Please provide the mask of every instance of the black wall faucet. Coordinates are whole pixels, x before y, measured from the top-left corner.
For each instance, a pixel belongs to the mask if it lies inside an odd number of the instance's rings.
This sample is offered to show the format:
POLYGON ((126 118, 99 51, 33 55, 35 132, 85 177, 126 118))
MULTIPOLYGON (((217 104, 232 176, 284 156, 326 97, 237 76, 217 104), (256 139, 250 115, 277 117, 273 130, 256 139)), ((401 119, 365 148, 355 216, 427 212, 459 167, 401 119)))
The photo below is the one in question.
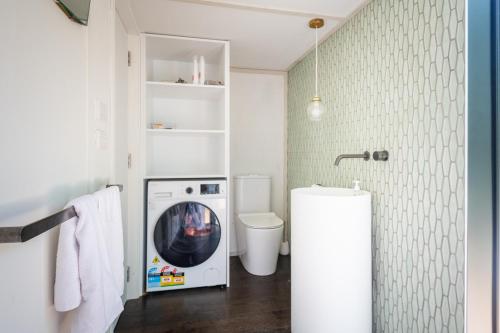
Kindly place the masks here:
POLYGON ((370 153, 367 151, 366 151, 362 154, 344 154, 338 155, 334 163, 335 166, 338 166, 341 160, 345 158, 361 158, 367 161, 370 159, 370 153))

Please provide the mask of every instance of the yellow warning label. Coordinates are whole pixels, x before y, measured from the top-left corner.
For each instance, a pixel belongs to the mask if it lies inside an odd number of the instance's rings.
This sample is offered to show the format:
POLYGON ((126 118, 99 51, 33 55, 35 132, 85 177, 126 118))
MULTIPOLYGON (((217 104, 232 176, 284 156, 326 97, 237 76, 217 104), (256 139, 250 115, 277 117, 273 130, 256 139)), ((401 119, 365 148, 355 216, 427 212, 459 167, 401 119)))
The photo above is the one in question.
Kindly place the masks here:
POLYGON ((152 259, 152 263, 156 265, 157 264, 160 262, 158 256, 155 256, 153 260, 152 259))
POLYGON ((173 276, 173 280, 171 284, 172 285, 184 285, 184 276, 175 276, 174 278, 173 276))
POLYGON ((173 281, 173 276, 171 275, 167 275, 165 276, 161 276, 160 279, 160 286, 162 287, 172 285, 173 281))
POLYGON ((185 283, 185 279, 184 274, 183 272, 179 273, 179 272, 175 273, 171 272, 162 272, 160 276, 159 277, 159 281, 160 287, 164 287, 175 286, 184 285, 185 283))

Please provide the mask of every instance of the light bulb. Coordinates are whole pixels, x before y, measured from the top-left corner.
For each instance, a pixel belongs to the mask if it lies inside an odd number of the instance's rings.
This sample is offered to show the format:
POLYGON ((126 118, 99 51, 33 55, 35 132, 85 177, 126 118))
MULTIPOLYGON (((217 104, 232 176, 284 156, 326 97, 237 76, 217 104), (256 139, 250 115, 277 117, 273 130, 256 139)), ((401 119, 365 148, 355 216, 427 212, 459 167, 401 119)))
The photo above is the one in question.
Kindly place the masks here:
POLYGON ((323 103, 322 104, 321 99, 319 96, 315 96, 311 101, 308 106, 307 108, 307 112, 308 116, 311 121, 317 121, 321 120, 321 117, 325 110, 323 103))

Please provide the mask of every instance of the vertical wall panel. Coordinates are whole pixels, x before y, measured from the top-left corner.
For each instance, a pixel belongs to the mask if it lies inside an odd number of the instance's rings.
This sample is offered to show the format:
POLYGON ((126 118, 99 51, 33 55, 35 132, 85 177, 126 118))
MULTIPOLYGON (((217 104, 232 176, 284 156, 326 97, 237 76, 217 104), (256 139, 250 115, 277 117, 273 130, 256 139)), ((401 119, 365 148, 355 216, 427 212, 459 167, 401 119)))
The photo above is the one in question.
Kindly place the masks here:
POLYGON ((495 169, 494 164, 494 123, 495 119, 493 111, 494 104, 493 93, 494 81, 493 34, 493 1, 487 0, 468 1, 468 79, 467 94, 468 98, 467 123, 468 136, 467 209, 467 292, 466 325, 468 332, 497 332, 493 328, 492 306, 493 302, 493 274, 494 204, 495 189, 494 176, 495 169))

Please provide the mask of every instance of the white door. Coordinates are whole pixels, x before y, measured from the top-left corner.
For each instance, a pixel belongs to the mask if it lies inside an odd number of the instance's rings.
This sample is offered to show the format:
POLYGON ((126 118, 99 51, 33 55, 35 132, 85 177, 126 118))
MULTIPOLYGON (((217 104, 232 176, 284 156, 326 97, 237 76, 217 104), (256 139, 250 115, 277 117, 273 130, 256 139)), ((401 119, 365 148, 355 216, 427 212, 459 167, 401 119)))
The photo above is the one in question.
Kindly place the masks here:
MULTIPOLYGON (((123 184, 124 188, 121 197, 125 249, 127 249, 127 231, 128 219, 127 204, 128 182, 128 85, 128 43, 127 34, 125 29, 118 14, 115 13, 115 79, 114 105, 115 109, 113 122, 114 126, 114 156, 113 171, 114 177, 113 182, 119 184, 123 184)), ((124 261, 127 267, 127 251, 123 251, 125 256, 124 261)))

